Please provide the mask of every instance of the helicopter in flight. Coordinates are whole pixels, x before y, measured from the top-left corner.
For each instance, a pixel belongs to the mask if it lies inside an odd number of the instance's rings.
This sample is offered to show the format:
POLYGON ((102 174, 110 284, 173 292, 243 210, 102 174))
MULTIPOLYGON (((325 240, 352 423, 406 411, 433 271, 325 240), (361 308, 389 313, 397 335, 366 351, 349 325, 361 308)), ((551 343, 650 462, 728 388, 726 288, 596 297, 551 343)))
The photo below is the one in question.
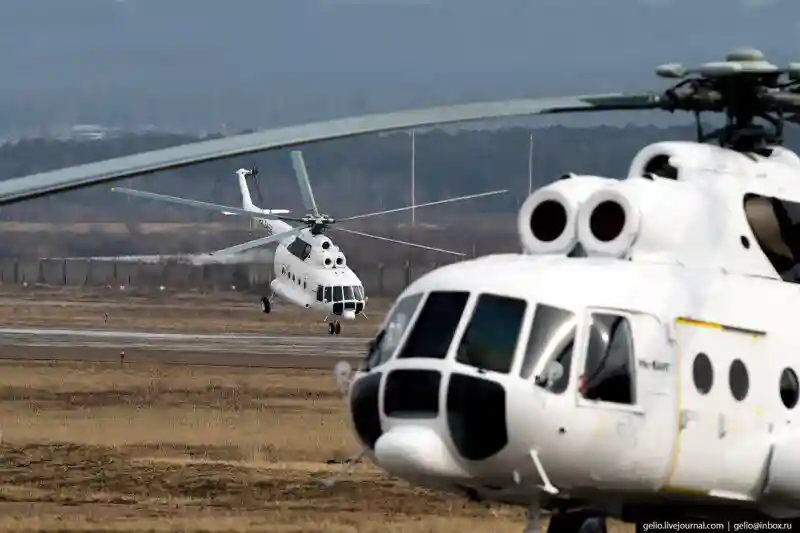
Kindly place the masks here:
POLYGON ((417 279, 398 297, 357 371, 338 363, 334 373, 346 394, 352 428, 367 457, 389 474, 437 490, 460 493, 472 499, 512 503, 528 509, 527 533, 541 530, 541 518, 549 513, 548 533, 605 532, 608 517, 630 522, 665 517, 669 519, 744 520, 800 518, 800 445, 796 348, 800 340, 792 311, 800 307, 798 221, 800 157, 783 146, 785 124, 800 124, 800 64, 774 66, 757 49, 741 48, 716 61, 689 68, 675 63, 656 68, 656 74, 675 83, 666 90, 474 103, 345 118, 200 142, 0 182, 0 205, 194 163, 330 139, 441 124, 534 115, 630 110, 688 111, 696 116, 696 140, 660 142, 643 147, 633 158, 625 178, 568 174, 528 196, 517 217, 522 253, 487 256, 442 267, 417 279), (725 124, 707 132, 699 116, 710 113, 722 114, 725 124))
MULTIPOLYGON (((257 169, 241 169, 236 172, 243 206, 238 208, 115 186, 112 191, 132 196, 193 207, 201 207, 229 215, 248 216, 268 231, 266 236, 210 253, 209 256, 228 256, 277 242, 273 262, 273 278, 270 284, 272 294, 261 298, 262 311, 268 315, 272 309, 272 302, 276 297, 302 308, 315 310, 325 314, 325 322, 331 316, 352 321, 365 311, 367 300, 363 284, 355 272, 348 266, 345 254, 325 233, 331 229, 379 240, 464 257, 462 253, 389 238, 333 226, 339 222, 366 218, 413 209, 502 194, 508 190, 492 191, 337 219, 319 213, 301 150, 294 150, 290 153, 294 170, 308 215, 301 218, 284 216, 289 210, 264 209, 254 206, 246 177, 257 175, 257 169), (289 222, 301 224, 294 227, 289 222)), ((341 334, 341 323, 337 320, 328 321, 328 335, 341 334)))

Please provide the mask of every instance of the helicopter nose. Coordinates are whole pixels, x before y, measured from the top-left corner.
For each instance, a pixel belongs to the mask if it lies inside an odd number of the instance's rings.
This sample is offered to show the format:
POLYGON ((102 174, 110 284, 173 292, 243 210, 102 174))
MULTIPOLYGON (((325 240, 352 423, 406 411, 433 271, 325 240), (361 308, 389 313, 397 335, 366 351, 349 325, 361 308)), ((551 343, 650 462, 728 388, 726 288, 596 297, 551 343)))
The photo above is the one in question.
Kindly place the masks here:
POLYGON ((348 310, 350 309, 343 311, 343 318, 347 320, 354 320, 356 315, 355 311, 353 310, 348 310))
POLYGON ((375 444, 374 453, 378 464, 390 474, 400 477, 413 477, 426 476, 444 478, 468 478, 469 476, 459 465, 438 433, 432 428, 415 425, 405 426, 401 425, 391 429, 380 437, 375 444))

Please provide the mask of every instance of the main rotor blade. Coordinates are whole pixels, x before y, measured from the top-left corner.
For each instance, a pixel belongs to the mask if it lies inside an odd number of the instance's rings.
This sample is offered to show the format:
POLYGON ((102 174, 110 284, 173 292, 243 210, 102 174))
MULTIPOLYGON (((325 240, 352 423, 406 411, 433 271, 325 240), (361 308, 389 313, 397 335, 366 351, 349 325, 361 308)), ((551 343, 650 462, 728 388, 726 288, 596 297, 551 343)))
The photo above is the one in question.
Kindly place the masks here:
POLYGON ((235 215, 256 218, 273 218, 268 215, 253 212, 240 208, 216 204, 162 194, 119 187, 113 187, 111 192, 117 192, 131 196, 175 204, 206 209, 211 210, 229 215, 235 215))
POLYGON ((308 211, 312 213, 314 217, 319 217, 319 213, 311 187, 303 156, 301 150, 292 150, 290 154, 304 205, 308 211))
POLYGON ((272 214, 250 211, 240 208, 216 204, 150 192, 120 187, 113 187, 111 192, 119 192, 131 196, 143 198, 175 204, 182 205, 216 211, 228 215, 234 215, 257 219, 292 221, 303 221, 301 219, 279 216, 272 214))
POLYGON ((220 250, 209 253, 212 255, 220 255, 233 254, 245 251, 268 244, 282 240, 287 237, 298 234, 306 227, 299 227, 280 233, 252 240, 220 250))
POLYGON ((419 109, 352 117, 280 128, 193 143, 15 178, 0 182, 0 205, 7 204, 54 193, 185 166, 196 163, 306 143, 366 134, 453 123, 547 114, 617 110, 656 109, 666 105, 666 100, 660 93, 625 94, 614 93, 565 97, 524 99, 463 104, 419 109))
POLYGON ((330 229, 349 233, 366 237, 385 241, 408 246, 454 255, 462 257, 466 255, 463 253, 422 245, 375 235, 343 228, 331 227, 330 229))
POLYGON ((499 190, 475 194, 426 203, 377 212, 370 213, 343 218, 337 218, 336 221, 340 222, 393 213, 413 209, 454 202, 500 194, 508 192, 509 191, 505 190, 499 190))

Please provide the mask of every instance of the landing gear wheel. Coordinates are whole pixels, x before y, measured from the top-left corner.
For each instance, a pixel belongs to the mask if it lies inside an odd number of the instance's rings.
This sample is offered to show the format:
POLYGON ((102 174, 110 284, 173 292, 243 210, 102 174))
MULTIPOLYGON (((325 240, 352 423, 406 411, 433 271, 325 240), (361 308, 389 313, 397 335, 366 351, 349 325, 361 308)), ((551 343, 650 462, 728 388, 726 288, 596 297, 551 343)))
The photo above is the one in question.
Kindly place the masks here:
POLYGON ((593 513, 589 513, 585 512, 559 513, 551 517, 546 533, 607 533, 606 522, 604 516, 599 516, 593 513))
POLYGON ((335 335, 339 335, 341 332, 341 326, 339 322, 335 322, 334 325, 334 331, 335 335))
POLYGON ((328 332, 330 335, 334 335, 335 331, 335 328, 334 323, 328 323, 328 332))
POLYGON ((262 310, 264 314, 269 314, 271 310, 271 304, 268 298, 266 297, 262 297, 261 301, 262 305, 262 310))

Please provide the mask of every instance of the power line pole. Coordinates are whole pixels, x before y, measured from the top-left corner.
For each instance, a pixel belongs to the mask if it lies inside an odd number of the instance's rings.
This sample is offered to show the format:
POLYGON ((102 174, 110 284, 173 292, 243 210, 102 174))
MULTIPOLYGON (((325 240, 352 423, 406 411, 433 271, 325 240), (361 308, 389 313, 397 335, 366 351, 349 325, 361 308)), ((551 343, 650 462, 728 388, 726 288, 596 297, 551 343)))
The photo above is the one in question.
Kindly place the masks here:
POLYGON ((532 132, 529 136, 529 142, 528 165, 528 196, 532 195, 532 185, 533 163, 533 135, 532 132))
POLYGON ((415 129, 412 129, 411 136, 411 207, 412 205, 411 214, 411 224, 413 228, 416 224, 415 211, 415 129))

